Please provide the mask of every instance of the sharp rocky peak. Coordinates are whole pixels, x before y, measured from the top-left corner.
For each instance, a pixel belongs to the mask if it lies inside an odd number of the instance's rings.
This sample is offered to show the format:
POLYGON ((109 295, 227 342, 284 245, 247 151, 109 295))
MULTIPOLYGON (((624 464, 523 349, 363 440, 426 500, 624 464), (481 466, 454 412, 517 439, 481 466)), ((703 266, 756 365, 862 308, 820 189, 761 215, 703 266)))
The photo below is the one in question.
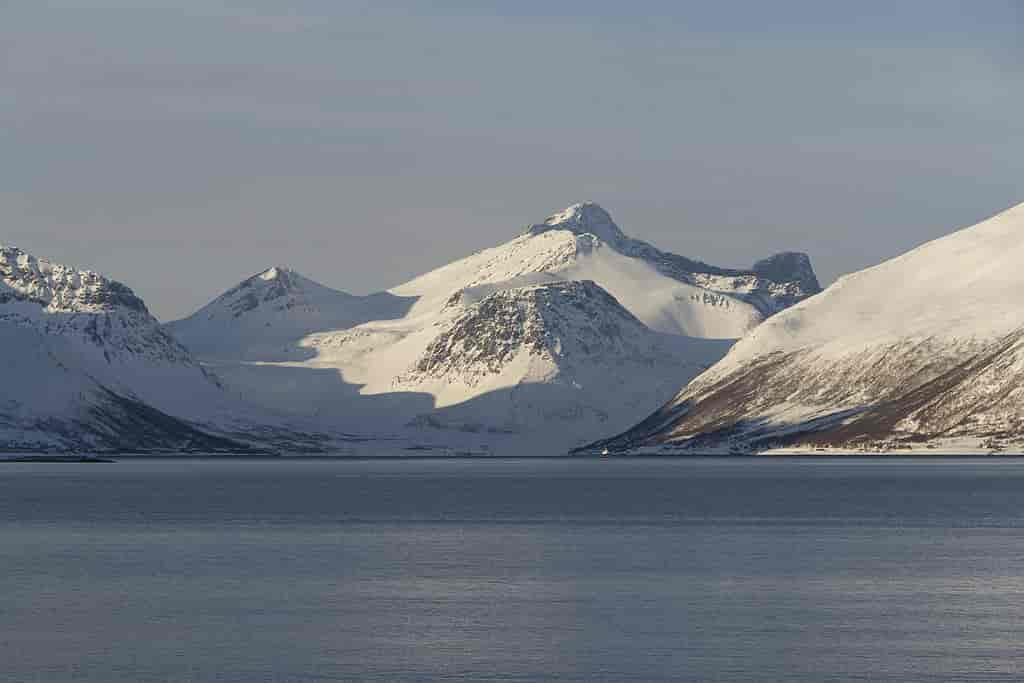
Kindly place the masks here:
POLYGON ((235 317, 259 307, 261 303, 284 299, 301 298, 305 289, 303 285, 304 278, 293 270, 280 266, 273 266, 248 278, 218 298, 228 305, 235 317))
POLYGON ((245 280, 238 285, 232 292, 258 290, 264 292, 271 293, 275 296, 282 296, 291 293, 300 293, 305 291, 312 282, 291 268, 275 265, 245 280))
POLYGON ((809 293, 815 293, 822 290, 812 267, 810 258, 807 254, 800 252, 782 252, 756 262, 751 270, 760 277, 779 282, 797 282, 809 293))
POLYGON ((542 223, 531 225, 526 232, 531 235, 536 235, 555 230, 566 230, 578 235, 591 234, 606 242, 614 245, 626 239, 625 235, 615 223, 608 212, 596 203, 590 202, 585 202, 572 205, 560 212, 551 215, 542 223))

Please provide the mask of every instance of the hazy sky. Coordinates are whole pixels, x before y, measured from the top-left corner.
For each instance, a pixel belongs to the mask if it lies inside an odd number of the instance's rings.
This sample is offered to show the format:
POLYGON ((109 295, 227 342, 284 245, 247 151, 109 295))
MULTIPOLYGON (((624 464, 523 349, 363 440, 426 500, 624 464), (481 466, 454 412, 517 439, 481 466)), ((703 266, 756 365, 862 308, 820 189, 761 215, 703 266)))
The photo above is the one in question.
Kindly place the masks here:
POLYGON ((578 200, 601 202, 627 233, 676 252, 726 266, 743 266, 776 250, 808 251, 824 283, 1024 200, 1024 7, 1020 0, 738 1, 519 0, 498 3, 441 1, 177 2, 1 0, 0 16, 0 241, 73 265, 93 268, 131 285, 163 320, 187 314, 244 277, 275 264, 290 266, 325 284, 358 293, 395 285, 413 275, 513 236, 525 225, 578 200))

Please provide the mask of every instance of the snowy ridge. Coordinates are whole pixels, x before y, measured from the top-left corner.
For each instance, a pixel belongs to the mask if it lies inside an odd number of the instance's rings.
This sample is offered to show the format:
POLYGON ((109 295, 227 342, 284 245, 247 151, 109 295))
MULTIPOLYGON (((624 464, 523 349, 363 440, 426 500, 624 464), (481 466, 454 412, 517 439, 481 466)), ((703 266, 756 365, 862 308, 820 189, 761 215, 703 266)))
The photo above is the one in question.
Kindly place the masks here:
POLYGON ((40 260, 14 247, 0 247, 0 340, 3 387, 0 397, 0 450, 47 450, 160 451, 200 450, 210 452, 252 450, 253 444, 239 434, 256 431, 285 435, 287 431, 263 412, 236 401, 149 313, 145 305, 129 288, 98 274, 40 260))
POLYGON ((587 203, 570 206, 506 243, 450 263, 381 294, 358 298, 325 288, 285 269, 273 269, 232 289, 189 318, 167 327, 221 376, 230 389, 274 409, 316 419, 340 429, 381 434, 434 434, 443 440, 468 433, 494 452, 496 434, 516 434, 509 447, 521 449, 529 436, 556 452, 623 429, 664 402, 694 375, 720 358, 734 339, 746 333, 776 309, 816 291, 817 283, 804 257, 772 257, 758 272, 720 269, 663 252, 626 236, 599 205, 587 203))
POLYGON ((145 314, 149 314, 143 302, 127 287, 93 272, 76 269, 42 260, 14 247, 0 245, 0 305, 18 301, 36 303, 50 313, 102 312, 122 308, 145 314))
POLYGON ((530 235, 537 235, 552 231, 566 231, 579 236, 593 236, 622 255, 643 261, 667 277, 725 295, 734 296, 755 306, 762 315, 767 316, 821 291, 807 255, 795 252, 783 252, 757 262, 750 270, 722 268, 660 250, 645 242, 627 237, 614 222, 606 211, 596 204, 589 202, 574 205, 550 217, 543 223, 531 226, 526 233, 530 235))
POLYGON ((40 260, 16 248, 0 246, 0 322, 32 328, 43 334, 72 339, 81 344, 83 353, 93 356, 101 355, 107 364, 120 360, 145 359, 149 361, 198 367, 184 348, 162 330, 142 301, 127 286, 90 271, 80 271, 69 267, 40 260))
POLYGON ((551 231, 567 231, 576 235, 591 235, 607 243, 616 247, 628 241, 627 237, 603 208, 592 202, 585 202, 572 205, 548 217, 543 223, 531 225, 526 231, 527 235, 535 236, 551 231))
POLYGON ((806 254, 782 253, 761 261, 751 270, 723 269, 667 252, 626 236, 602 207, 590 202, 573 205, 528 228, 523 235, 501 246, 488 249, 438 269, 391 290, 395 295, 419 297, 413 312, 432 310, 439 304, 437 297, 447 298, 453 290, 517 280, 542 273, 567 280, 591 279, 610 293, 647 325, 661 331, 699 337, 738 338, 769 316, 821 290, 806 254))
POLYGON ((409 306, 400 299, 383 293, 366 297, 358 297, 323 286, 286 267, 274 266, 243 281, 188 318, 168 324, 167 329, 186 344, 195 353, 211 357, 247 358, 266 360, 286 352, 289 344, 302 337, 318 331, 347 328, 372 319, 382 319, 401 315, 409 306))
POLYGON ((1024 285, 1024 271, 1018 266, 1024 256, 1024 204, 973 226, 929 243, 875 267, 845 277, 821 294, 773 317, 738 343, 722 361, 698 378, 645 423, 597 447, 627 450, 653 448, 668 450, 807 448, 867 449, 936 447, 953 439, 979 449, 1024 448, 1024 404, 1020 387, 1024 385, 1024 308, 1012 294, 1024 285))

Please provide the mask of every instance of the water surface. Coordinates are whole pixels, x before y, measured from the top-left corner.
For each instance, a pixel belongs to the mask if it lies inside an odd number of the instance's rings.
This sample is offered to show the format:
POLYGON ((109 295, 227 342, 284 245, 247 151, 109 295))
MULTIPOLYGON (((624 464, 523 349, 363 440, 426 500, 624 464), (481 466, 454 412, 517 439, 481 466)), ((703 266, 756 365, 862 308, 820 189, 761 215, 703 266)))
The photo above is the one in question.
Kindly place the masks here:
POLYGON ((1021 631, 1024 603, 1024 460, 807 458, 775 459, 497 460, 122 460, 114 464, 8 464, 0 466, 0 681, 413 681, 912 680, 1019 680, 1024 674, 1021 631))

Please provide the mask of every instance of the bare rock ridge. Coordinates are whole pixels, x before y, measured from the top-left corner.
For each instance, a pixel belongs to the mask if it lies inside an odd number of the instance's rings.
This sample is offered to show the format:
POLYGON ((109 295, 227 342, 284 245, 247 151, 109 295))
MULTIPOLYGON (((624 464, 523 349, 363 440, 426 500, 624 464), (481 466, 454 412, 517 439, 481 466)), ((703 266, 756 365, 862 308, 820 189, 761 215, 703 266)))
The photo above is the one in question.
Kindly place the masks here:
POLYGON ((980 223, 924 245, 881 265, 844 277, 821 294, 771 318, 736 345, 727 357, 689 384, 680 394, 631 430, 584 450, 672 453, 711 452, 759 452, 776 448, 858 450, 946 449, 955 452, 999 450, 1024 451, 1024 308, 1013 294, 1024 287, 1024 205, 1019 205, 980 223))
POLYGON ((752 269, 753 273, 761 277, 778 282, 793 282, 804 292, 817 292, 821 289, 813 269, 808 255, 800 252, 782 252, 755 263, 752 269))
POLYGON ((594 358, 644 360, 644 349, 635 343, 648 332, 645 326, 604 290, 591 281, 570 281, 514 288, 490 294, 457 317, 430 343, 404 381, 414 381, 419 377, 449 377, 454 373, 477 375, 499 374, 521 352, 556 364, 594 358))
POLYGON ((17 248, 0 246, 0 322, 31 327, 47 334, 73 337, 101 353, 109 365, 116 357, 130 358, 136 357, 198 367, 181 345, 163 330, 150 314, 143 301, 124 285, 90 271, 84 271, 38 259, 17 248))
POLYGON ((54 312, 92 312, 122 308, 149 315, 145 305, 129 288, 118 282, 110 280, 94 272, 78 270, 65 266, 39 260, 18 248, 0 245, 0 304, 15 301, 33 302, 54 312))

